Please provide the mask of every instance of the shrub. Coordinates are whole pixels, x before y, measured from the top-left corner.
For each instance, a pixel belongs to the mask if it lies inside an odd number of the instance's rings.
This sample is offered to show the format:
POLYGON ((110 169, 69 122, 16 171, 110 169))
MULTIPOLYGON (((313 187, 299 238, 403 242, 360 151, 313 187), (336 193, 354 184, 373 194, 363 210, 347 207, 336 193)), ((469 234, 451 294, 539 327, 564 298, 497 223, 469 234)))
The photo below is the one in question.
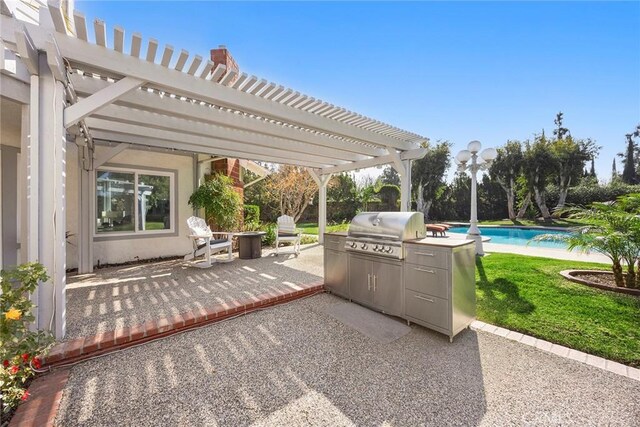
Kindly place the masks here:
POLYGON ((262 236, 262 243, 267 246, 274 246, 276 239, 277 225, 273 223, 262 224, 261 231, 266 231, 266 235, 262 236))
POLYGON ((44 355, 54 341, 50 333, 42 331, 29 331, 29 324, 35 320, 31 312, 34 306, 28 296, 36 290, 39 282, 44 282, 48 280, 47 273, 42 265, 35 263, 27 263, 9 271, 1 270, 0 275, 0 288, 2 292, 0 296, 0 359, 3 363, 0 367, 0 394, 2 401, 2 415, 8 413, 22 401, 29 397, 26 387, 29 379, 35 375, 35 370, 40 368, 40 356, 44 355))
POLYGON ((260 224, 260 207, 256 205, 244 205, 244 221, 246 225, 246 223, 253 224, 260 224))
POLYGON ((221 174, 213 174, 203 184, 198 187, 190 197, 188 203, 195 209, 205 209, 205 214, 207 221, 213 224, 214 228, 225 231, 233 230, 237 228, 239 221, 239 213, 241 202, 240 196, 233 187, 233 183, 232 179, 221 174))

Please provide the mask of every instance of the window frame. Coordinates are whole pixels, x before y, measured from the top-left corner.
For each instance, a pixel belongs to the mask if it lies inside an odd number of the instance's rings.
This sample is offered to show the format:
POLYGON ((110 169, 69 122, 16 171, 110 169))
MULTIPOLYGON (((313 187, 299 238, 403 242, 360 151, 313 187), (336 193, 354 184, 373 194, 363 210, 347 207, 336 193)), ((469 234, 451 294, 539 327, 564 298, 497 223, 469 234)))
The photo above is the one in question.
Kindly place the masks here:
POLYGON ((126 166, 111 166, 107 165, 96 168, 93 178, 93 221, 92 232, 94 240, 109 240, 112 238, 133 238, 156 237, 175 235, 177 230, 176 226, 177 216, 176 208, 177 174, 176 170, 150 168, 126 166), (134 211, 134 230, 122 232, 98 232, 97 227, 97 183, 98 173, 102 171, 134 174, 134 192, 135 196, 134 211), (139 175, 167 176, 170 180, 169 184, 170 192, 169 202, 170 206, 170 228, 161 230, 138 230, 139 224, 139 204, 137 200, 138 195, 139 175))

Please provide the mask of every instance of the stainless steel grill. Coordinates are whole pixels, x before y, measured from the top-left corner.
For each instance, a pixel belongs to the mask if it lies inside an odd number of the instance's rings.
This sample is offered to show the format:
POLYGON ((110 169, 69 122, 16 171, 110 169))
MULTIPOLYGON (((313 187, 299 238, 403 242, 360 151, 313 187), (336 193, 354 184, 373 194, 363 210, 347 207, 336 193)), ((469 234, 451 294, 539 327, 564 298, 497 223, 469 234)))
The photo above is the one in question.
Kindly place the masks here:
POLYGON ((417 239, 425 237, 425 228, 423 214, 415 212, 365 212, 355 216, 350 224, 346 241, 346 249, 353 252, 365 253, 399 259, 404 259, 403 241, 417 239))

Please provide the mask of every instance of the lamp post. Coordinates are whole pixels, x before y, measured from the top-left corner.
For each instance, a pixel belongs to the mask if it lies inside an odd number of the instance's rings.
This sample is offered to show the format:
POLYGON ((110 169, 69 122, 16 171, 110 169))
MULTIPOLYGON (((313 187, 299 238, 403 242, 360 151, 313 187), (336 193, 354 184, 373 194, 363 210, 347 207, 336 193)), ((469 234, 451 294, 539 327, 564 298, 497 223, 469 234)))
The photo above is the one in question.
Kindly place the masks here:
POLYGON ((467 238, 475 240, 476 244, 476 255, 484 256, 481 234, 477 222, 477 172, 480 170, 486 170, 494 159, 497 157, 497 151, 493 148, 488 148, 480 152, 481 144, 479 141, 475 140, 469 143, 467 149, 459 152, 454 160, 458 166, 458 172, 464 172, 468 170, 471 175, 471 204, 470 227, 467 232, 467 238), (478 159, 478 152, 480 157, 478 159))

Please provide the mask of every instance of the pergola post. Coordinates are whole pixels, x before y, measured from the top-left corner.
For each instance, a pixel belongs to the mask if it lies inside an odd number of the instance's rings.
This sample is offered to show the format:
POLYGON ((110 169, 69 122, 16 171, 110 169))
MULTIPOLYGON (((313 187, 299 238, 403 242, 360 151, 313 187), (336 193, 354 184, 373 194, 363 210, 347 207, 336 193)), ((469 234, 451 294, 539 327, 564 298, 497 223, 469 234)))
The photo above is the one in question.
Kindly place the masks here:
POLYGON ((327 191, 326 193, 327 186, 333 174, 324 174, 320 175, 312 169, 308 169, 309 174, 314 180, 318 186, 319 190, 318 213, 318 218, 319 234, 318 239, 320 244, 323 244, 324 240, 324 234, 326 230, 327 214, 326 216, 327 198, 327 191))
POLYGON ((403 160, 402 164, 404 172, 401 175, 401 202, 400 211, 411 211, 411 160, 403 160))
POLYGON ((66 133, 63 124, 64 100, 64 85, 55 79, 44 54, 39 54, 39 80, 37 109, 31 109, 32 130, 35 120, 40 124, 37 128, 39 144, 39 158, 47 161, 39 161, 39 226, 38 230, 39 250, 39 261, 47 270, 50 280, 38 286, 38 329, 51 331, 57 339, 62 339, 65 334, 66 303, 65 299, 66 275, 66 246, 65 153, 66 133))
POLYGON ((78 206, 79 210, 78 221, 78 272, 81 274, 91 273, 93 270, 93 239, 92 235, 93 231, 92 226, 95 216, 93 213, 92 183, 94 182, 93 175, 93 152, 86 144, 82 135, 78 135, 76 138, 78 149, 78 166, 79 170, 78 185, 78 206))

